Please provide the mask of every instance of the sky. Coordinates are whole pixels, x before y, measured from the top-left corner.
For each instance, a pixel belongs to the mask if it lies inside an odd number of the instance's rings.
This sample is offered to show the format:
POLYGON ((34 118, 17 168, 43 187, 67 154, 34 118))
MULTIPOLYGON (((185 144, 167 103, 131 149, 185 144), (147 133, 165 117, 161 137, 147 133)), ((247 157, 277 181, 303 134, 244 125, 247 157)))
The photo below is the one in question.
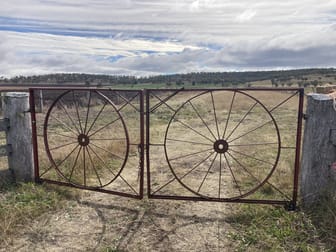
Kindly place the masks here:
POLYGON ((146 76, 151 75, 208 71, 238 71, 305 68, 316 67, 336 67, 336 0, 185 0, 168 0, 164 1, 150 0, 139 1, 135 0, 116 1, 112 0, 79 1, 63 0, 5 0, 0 2, 0 76, 11 77, 18 75, 31 75, 66 72, 146 76))

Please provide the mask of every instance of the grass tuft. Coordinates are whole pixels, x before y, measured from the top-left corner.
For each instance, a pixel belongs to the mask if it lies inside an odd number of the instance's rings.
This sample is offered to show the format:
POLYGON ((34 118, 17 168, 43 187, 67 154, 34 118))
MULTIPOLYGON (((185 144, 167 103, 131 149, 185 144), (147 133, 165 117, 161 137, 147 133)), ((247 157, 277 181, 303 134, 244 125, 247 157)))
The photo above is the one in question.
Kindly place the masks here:
POLYGON ((0 243, 5 243, 9 242, 14 231, 19 227, 27 224, 34 219, 46 212, 54 211, 60 209, 64 206, 65 199, 74 197, 74 194, 68 190, 63 188, 54 188, 50 186, 39 185, 32 183, 23 183, 21 184, 5 184, 0 187, 0 243))
POLYGON ((244 205, 240 206, 238 211, 225 219, 233 226, 234 230, 228 233, 228 238, 236 244, 235 251, 327 251, 331 251, 336 245, 336 230, 335 205, 332 210, 330 203, 329 204, 319 205, 313 210, 306 213, 302 211, 294 212, 289 212, 281 207, 272 207, 244 205), (330 209, 327 213, 325 208, 330 209))

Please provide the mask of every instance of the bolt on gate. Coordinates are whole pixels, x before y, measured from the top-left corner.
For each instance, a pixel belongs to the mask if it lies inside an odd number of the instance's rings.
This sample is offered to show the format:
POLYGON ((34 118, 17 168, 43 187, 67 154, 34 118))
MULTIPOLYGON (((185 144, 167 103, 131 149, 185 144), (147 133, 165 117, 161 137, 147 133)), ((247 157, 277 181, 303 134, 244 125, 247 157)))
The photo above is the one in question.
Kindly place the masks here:
POLYGON ((195 89, 133 90, 44 88, 43 93, 45 110, 40 113, 35 113, 37 105, 35 101, 41 89, 30 89, 31 100, 37 182, 42 181, 142 199, 144 184, 144 158, 146 150, 147 178, 147 197, 157 199, 276 204, 285 205, 289 210, 296 207, 298 184, 303 104, 303 89, 290 88, 286 89, 195 89))

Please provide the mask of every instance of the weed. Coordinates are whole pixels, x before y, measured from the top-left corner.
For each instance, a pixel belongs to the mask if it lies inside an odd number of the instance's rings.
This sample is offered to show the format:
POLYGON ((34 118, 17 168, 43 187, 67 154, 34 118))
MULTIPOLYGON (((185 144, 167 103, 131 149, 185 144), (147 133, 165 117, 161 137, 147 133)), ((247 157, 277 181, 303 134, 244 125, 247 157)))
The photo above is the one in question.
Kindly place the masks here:
POLYGON ((316 202, 316 204, 308 209, 307 213, 311 219, 313 224, 318 230, 320 239, 330 247, 334 249, 336 248, 336 200, 335 196, 326 196, 323 198, 321 198, 319 202, 316 202))
MULTIPOLYGON (((238 211, 225 219, 232 225, 235 230, 228 233, 228 238, 236 243, 236 251, 254 251, 258 250, 267 251, 327 251, 336 245, 330 243, 334 237, 335 231, 329 230, 336 228, 331 225, 327 225, 328 232, 323 233, 329 237, 323 237, 320 227, 317 226, 312 215, 301 212, 289 212, 282 208, 278 207, 269 207, 244 205, 239 207, 238 211)), ((327 220, 325 214, 319 214, 319 219, 327 220)))
POLYGON ((75 195, 64 189, 57 189, 31 183, 26 184, 5 184, 0 189, 1 196, 0 207, 0 242, 5 242, 9 240, 11 235, 17 227, 24 225, 33 219, 43 214, 43 213, 62 208, 64 199, 69 198, 75 195))

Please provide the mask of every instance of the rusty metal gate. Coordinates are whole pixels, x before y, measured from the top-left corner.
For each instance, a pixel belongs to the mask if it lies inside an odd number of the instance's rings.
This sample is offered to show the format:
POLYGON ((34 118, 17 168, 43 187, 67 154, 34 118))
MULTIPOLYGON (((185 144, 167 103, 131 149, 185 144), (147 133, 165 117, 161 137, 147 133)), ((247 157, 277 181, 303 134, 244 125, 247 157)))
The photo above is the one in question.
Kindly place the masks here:
POLYGON ((35 152, 36 172, 37 180, 136 198, 143 198, 144 183, 144 157, 146 153, 147 175, 147 194, 149 198, 160 199, 252 203, 277 204, 285 205, 288 209, 295 209, 297 199, 303 102, 303 89, 272 89, 268 88, 252 89, 168 89, 132 90, 47 88, 49 89, 30 89, 35 152), (38 102, 38 94, 43 91, 44 103, 38 102))
POLYGON ((129 91, 125 90, 93 89, 78 88, 74 89, 62 88, 48 88, 46 89, 30 89, 30 96, 34 142, 35 176, 38 182, 47 182, 135 198, 143 198, 143 169, 144 145, 143 92, 138 90, 129 91), (39 102, 41 91, 43 95, 43 102, 39 102))

